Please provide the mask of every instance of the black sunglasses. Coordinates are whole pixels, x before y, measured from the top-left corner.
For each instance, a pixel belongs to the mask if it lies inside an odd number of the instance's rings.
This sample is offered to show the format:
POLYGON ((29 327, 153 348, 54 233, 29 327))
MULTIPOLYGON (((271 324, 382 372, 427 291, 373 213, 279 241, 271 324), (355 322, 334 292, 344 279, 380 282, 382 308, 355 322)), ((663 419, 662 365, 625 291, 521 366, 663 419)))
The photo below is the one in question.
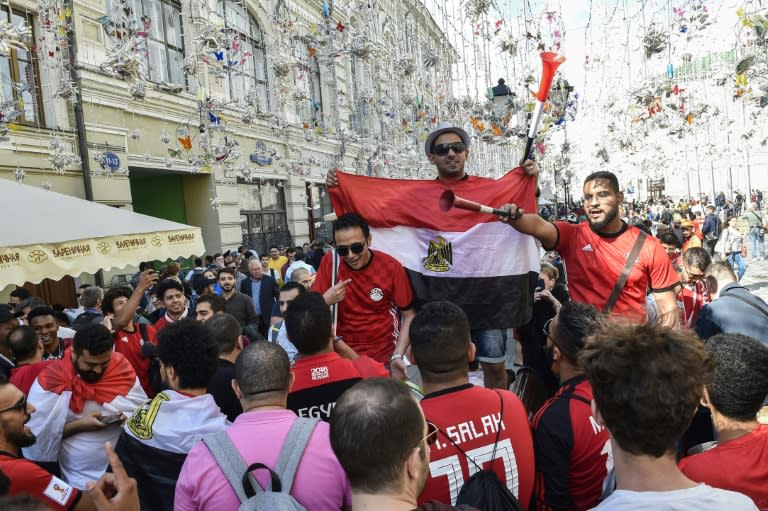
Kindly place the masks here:
POLYGON ((457 154, 463 153, 466 149, 465 143, 461 142, 455 142, 451 143, 440 144, 433 147, 432 153, 440 156, 447 155, 451 149, 457 154))
POLYGON ((362 243, 358 242, 348 246, 337 246, 336 250, 339 256, 344 257, 349 256, 350 251, 355 254, 359 254, 363 252, 365 246, 365 242, 362 243))
POLYGON ((27 401, 27 399, 25 395, 21 400, 14 405, 10 407, 0 410, 0 414, 3 413, 10 411, 26 411, 27 401))

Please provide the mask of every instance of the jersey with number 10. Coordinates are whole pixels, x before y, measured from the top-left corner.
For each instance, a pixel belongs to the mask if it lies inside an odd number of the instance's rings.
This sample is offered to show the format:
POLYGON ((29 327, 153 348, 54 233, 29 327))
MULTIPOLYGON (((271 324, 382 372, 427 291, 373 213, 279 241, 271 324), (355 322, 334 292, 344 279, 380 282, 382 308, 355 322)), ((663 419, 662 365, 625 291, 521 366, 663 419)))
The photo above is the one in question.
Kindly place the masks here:
POLYGON ((455 505, 459 491, 465 482, 480 469, 492 469, 527 510, 532 493, 534 476, 534 459, 532 437, 526 412, 522 403, 515 394, 504 390, 496 391, 467 384, 426 395, 421 402, 425 417, 440 429, 435 443, 430 446, 430 475, 418 504, 433 500, 455 505), (500 395, 503 400, 503 416, 500 421, 501 402, 500 395), (463 450, 466 456, 457 449, 454 443, 463 450), (493 453, 498 430, 498 443, 493 453))

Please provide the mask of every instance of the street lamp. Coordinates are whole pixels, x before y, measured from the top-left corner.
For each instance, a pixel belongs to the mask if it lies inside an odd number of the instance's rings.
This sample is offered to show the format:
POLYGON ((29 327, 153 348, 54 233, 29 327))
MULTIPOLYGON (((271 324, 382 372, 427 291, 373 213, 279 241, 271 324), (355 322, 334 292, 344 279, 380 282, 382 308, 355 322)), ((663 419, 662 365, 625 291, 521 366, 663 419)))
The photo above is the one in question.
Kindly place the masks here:
MULTIPOLYGON (((513 108, 514 106, 514 101, 517 96, 506 84, 504 78, 499 78, 496 86, 490 88, 488 98, 493 102, 493 115, 501 121, 504 117, 508 109, 513 108)), ((515 127, 517 123, 515 125, 510 127, 515 127)))

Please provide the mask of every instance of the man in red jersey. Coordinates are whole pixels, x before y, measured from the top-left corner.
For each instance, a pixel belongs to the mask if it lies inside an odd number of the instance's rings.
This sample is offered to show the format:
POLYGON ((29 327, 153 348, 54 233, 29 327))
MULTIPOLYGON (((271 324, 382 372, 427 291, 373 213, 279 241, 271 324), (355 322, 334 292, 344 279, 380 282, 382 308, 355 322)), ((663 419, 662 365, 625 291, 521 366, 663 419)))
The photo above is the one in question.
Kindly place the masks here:
POLYGON ((127 287, 112 288, 105 293, 102 305, 102 311, 110 319, 115 341, 114 351, 123 354, 134 369, 142 387, 149 397, 154 397, 155 393, 151 385, 150 371, 152 358, 144 355, 154 354, 154 349, 148 351, 144 347, 145 342, 157 346, 156 331, 152 325, 141 325, 133 320, 144 293, 157 283, 158 277, 153 270, 145 270, 140 275, 136 289, 132 291, 127 287))
POLYGON ((37 333, 32 327, 24 325, 16 328, 8 334, 8 343, 14 356, 17 366, 11 369, 11 373, 10 382, 20 389, 27 396, 33 383, 42 370, 54 360, 43 360, 44 350, 44 346, 37 333))
POLYGON ((599 313, 593 306, 574 302, 566 302, 559 310, 558 314, 546 323, 544 329, 547 336, 547 349, 551 355, 553 372, 559 376, 560 386, 556 394, 545 403, 536 414, 532 423, 536 464, 536 475, 532 511, 580 511, 590 509, 597 505, 603 492, 608 472, 613 463, 608 432, 596 422, 591 410, 592 390, 577 362, 580 353, 588 337, 595 333, 599 325, 599 313))
POLYGON ((693 481, 705 483, 715 487, 739 492, 751 498, 760 510, 768 508, 768 425, 758 423, 756 416, 768 393, 768 347, 753 338, 738 334, 718 334, 706 340, 705 349, 712 355, 715 366, 714 380, 706 386, 703 401, 711 412, 714 425, 717 432, 718 445, 711 450, 681 459, 679 466, 682 472, 693 481))
POLYGON ((346 213, 334 221, 334 237, 340 262, 336 274, 336 285, 332 283, 334 256, 332 252, 325 255, 318 271, 312 290, 321 293, 328 304, 338 304, 338 322, 336 334, 358 354, 366 355, 383 364, 393 363, 402 366, 402 353, 406 350, 395 351, 395 346, 408 346, 408 326, 415 313, 413 306, 414 297, 409 280, 401 264, 387 253, 370 250, 371 236, 368 225, 364 219, 355 213, 346 213))
POLYGON ((459 491, 467 479, 478 470, 476 463, 486 469, 493 470, 527 510, 531 496, 534 479, 534 459, 531 433, 526 412, 522 403, 516 395, 508 391, 476 387, 468 382, 468 361, 474 360, 475 346, 470 340, 470 329, 466 314, 456 305, 445 301, 428 303, 418 313, 411 324, 410 338, 414 359, 421 372, 425 395, 421 402, 426 419, 440 428, 437 439, 430 447, 430 476, 418 502, 436 500, 448 504, 455 505, 459 491))
POLYGON ((383 365, 364 355, 352 360, 344 358, 334 351, 334 340, 331 333, 330 309, 319 293, 309 292, 300 295, 291 301, 285 314, 285 324, 288 337, 298 350, 298 355, 292 370, 295 380, 288 397, 287 407, 297 413, 298 417, 316 417, 327 421, 337 399, 349 388, 363 378, 376 377, 386 377, 390 374, 383 365))
MULTIPOLYGON (((609 171, 597 171, 586 177, 583 188, 585 209, 588 216, 587 221, 576 225, 565 222, 548 222, 535 213, 525 213, 514 204, 503 206, 508 213, 500 218, 522 233, 531 235, 540 240, 545 250, 557 250, 568 265, 569 291, 574 301, 591 304, 600 309, 604 309, 641 231, 623 221, 619 214, 619 207, 625 201, 616 176, 609 171)), ((643 323, 647 318, 646 295, 648 288, 653 293, 659 314, 658 324, 676 328, 679 318, 675 290, 680 281, 658 239, 649 236, 644 241, 639 255, 628 275, 628 279, 611 310, 616 314, 643 323)))

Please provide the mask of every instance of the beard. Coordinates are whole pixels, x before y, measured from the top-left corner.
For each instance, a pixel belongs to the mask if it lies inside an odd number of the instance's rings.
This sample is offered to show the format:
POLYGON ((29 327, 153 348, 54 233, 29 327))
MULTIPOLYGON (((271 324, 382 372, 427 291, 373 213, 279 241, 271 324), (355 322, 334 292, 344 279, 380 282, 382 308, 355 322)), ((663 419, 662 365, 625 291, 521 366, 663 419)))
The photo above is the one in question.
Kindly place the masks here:
POLYGON ((615 206, 604 213, 604 219, 600 221, 593 221, 591 217, 588 216, 588 220, 590 227, 594 232, 605 227, 609 224, 618 216, 619 210, 618 206, 615 206))
POLYGON ((89 383, 94 383, 98 382, 101 378, 102 374, 91 371, 82 371, 78 370, 78 375, 85 381, 89 383))
POLYGON ((6 432, 6 441, 11 444, 17 446, 15 447, 22 448, 32 446, 36 441, 36 436, 31 432, 26 432, 24 429, 24 425, 20 430, 16 431, 6 432))

